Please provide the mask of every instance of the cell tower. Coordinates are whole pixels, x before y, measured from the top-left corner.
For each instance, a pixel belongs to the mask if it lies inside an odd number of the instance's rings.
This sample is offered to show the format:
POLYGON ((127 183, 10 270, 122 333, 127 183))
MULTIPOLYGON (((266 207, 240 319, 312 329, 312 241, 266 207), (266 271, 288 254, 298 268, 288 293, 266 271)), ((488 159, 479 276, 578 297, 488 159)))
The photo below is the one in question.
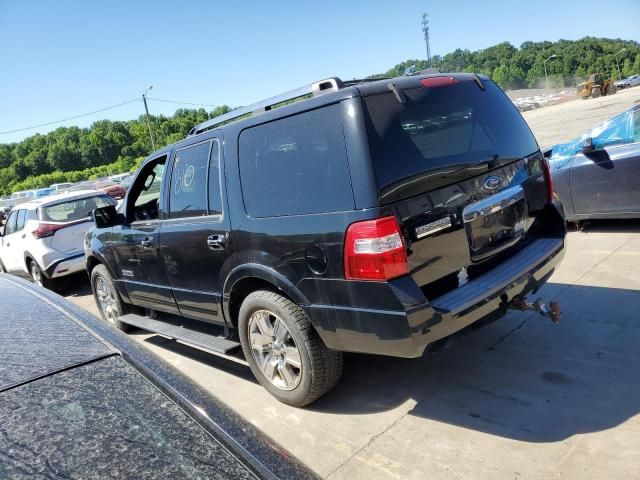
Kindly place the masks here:
POLYGON ((422 30, 424 34, 425 44, 426 42, 427 62, 427 66, 431 68, 431 57, 429 37, 429 29, 430 31, 428 16, 426 13, 423 13, 422 18, 422 30))

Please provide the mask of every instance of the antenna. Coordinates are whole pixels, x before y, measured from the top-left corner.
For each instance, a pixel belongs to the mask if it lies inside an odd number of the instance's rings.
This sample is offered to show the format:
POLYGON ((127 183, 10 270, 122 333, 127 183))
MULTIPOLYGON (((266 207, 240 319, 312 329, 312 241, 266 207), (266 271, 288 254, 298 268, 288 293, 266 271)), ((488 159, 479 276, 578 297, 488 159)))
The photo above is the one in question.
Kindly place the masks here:
POLYGON ((426 13, 423 13, 422 18, 422 29, 426 45, 427 59, 427 67, 431 67, 431 54, 430 49, 429 34, 430 30, 428 16, 426 13))

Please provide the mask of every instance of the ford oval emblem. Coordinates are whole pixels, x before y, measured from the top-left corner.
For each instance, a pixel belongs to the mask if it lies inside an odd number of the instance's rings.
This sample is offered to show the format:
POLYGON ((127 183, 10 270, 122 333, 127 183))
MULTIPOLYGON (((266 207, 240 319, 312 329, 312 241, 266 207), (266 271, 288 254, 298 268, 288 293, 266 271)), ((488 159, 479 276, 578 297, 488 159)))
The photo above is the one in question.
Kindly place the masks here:
POLYGON ((502 178, 498 176, 493 175, 488 177, 484 180, 483 186, 485 190, 491 191, 495 190, 501 186, 502 184, 502 178))

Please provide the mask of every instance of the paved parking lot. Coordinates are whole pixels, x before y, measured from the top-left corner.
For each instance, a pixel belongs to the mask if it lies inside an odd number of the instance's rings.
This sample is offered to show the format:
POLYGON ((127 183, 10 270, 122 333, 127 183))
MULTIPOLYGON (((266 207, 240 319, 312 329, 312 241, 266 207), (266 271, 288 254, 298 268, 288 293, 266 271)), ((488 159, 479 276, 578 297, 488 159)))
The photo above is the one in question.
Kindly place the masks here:
MULTIPOLYGON (((560 301, 565 316, 558 326, 536 314, 512 313, 505 318, 454 343, 449 349, 412 360, 350 354, 346 356, 345 375, 336 390, 306 409, 297 409, 278 403, 257 384, 246 367, 140 331, 131 336, 200 383, 304 461, 321 476, 332 479, 421 478, 640 478, 640 390, 638 386, 640 353, 640 222, 597 222, 580 232, 569 232, 566 258, 539 296, 560 301)), ((626 108, 640 98, 640 88, 600 99, 572 102, 525 113, 542 146, 573 137, 605 118, 626 108)), ((95 307, 86 285, 67 289, 68 298, 95 313, 95 307)))

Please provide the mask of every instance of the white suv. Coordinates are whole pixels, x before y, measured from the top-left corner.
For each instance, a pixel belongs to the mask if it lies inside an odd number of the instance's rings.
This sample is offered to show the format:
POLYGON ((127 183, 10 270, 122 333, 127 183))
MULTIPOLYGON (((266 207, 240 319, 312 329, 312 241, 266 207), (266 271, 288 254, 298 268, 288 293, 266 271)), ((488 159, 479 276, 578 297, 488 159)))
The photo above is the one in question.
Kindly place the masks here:
POLYGON ((86 231, 91 227, 90 214, 94 209, 116 204, 115 200, 105 194, 94 191, 81 191, 55 195, 39 199, 32 200, 14 207, 7 219, 0 241, 0 271, 31 277, 35 283, 48 288, 53 288, 54 279, 84 270, 84 258, 83 241, 86 231))

